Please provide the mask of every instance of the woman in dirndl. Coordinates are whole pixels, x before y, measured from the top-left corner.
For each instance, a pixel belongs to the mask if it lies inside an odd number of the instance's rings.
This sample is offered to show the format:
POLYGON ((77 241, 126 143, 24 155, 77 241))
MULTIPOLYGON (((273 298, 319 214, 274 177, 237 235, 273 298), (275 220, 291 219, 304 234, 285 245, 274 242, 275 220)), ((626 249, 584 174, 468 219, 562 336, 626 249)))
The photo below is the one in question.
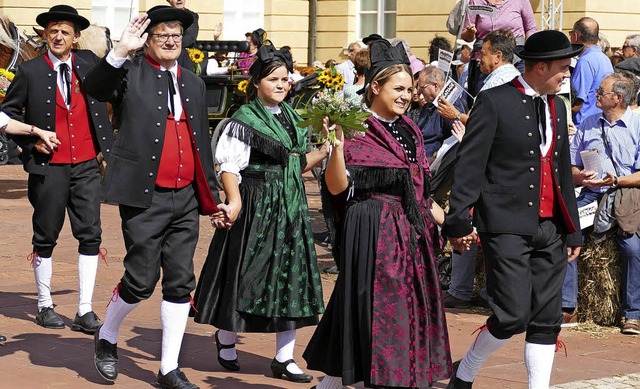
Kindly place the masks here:
POLYGON ((258 50, 257 59, 250 68, 251 80, 247 91, 249 103, 239 109, 225 127, 217 145, 215 158, 220 167, 220 175, 229 208, 229 219, 235 222, 227 229, 217 227, 195 292, 193 314, 196 322, 215 326, 219 329, 215 334, 219 364, 227 370, 236 371, 240 369, 236 348, 236 333, 243 332, 276 333, 276 354, 271 364, 272 376, 298 382, 309 382, 312 378, 301 370, 293 360, 296 329, 318 324, 318 315, 324 312, 322 290, 302 174, 321 162, 328 154, 328 144, 307 154, 307 129, 295 126, 301 119, 289 105, 283 102, 289 90, 288 74, 293 69, 290 52, 278 50, 267 40, 258 50))
POLYGON ((386 40, 379 39, 369 43, 371 65, 366 75, 364 99, 372 114, 364 123, 369 127, 364 136, 357 135, 351 140, 345 139, 340 128, 335 128, 337 139, 328 161, 325 177, 338 231, 336 243, 340 268, 338 279, 325 313, 303 355, 309 368, 327 373, 316 389, 338 388, 362 381, 367 388, 423 388, 450 376, 452 367, 446 322, 435 258, 435 246, 440 246, 436 225, 444 221, 443 211, 429 196, 430 173, 420 129, 403 114, 411 101, 413 82, 408 58, 401 44, 392 48, 386 40))

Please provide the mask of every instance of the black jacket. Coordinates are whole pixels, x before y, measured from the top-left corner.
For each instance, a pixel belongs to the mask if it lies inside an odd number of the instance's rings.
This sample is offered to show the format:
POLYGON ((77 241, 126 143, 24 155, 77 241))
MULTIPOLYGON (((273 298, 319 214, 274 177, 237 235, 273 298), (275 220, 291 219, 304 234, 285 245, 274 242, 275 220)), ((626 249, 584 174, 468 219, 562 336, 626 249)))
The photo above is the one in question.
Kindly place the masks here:
MULTIPOLYGON (((101 101, 110 101, 114 107, 114 125, 120 130, 113 146, 103 185, 107 202, 143 208, 149 208, 152 198, 164 141, 167 116, 167 98, 168 82, 166 74, 153 66, 143 57, 138 57, 131 61, 127 61, 122 68, 115 68, 108 63, 106 58, 102 59, 87 77, 83 86, 84 90, 101 101)), ((178 82, 183 108, 192 129, 197 148, 210 189, 217 203, 220 201, 215 183, 215 175, 209 138, 205 83, 198 76, 182 68, 178 82)))
MULTIPOLYGON (((463 237, 472 232, 472 219, 469 213, 470 208, 474 206, 473 223, 479 232, 532 235, 536 233, 539 219, 540 171, 540 136, 532 97, 523 94, 513 84, 509 83, 479 94, 470 116, 466 133, 459 148, 450 200, 450 209, 445 219, 444 232, 451 237, 463 237)), ((570 162, 567 119, 565 106, 559 97, 555 97, 557 130, 554 148, 551 152, 555 177, 562 197, 558 200, 564 203, 574 226, 579 229, 579 222, 570 162)), ((568 236, 568 246, 581 245, 580 230, 568 236)))
MULTIPOLYGON (((20 65, 0 109, 13 119, 23 121, 49 131, 55 131, 56 115, 56 108, 57 74, 44 59, 44 54, 20 65)), ((90 118, 90 127, 107 162, 113 142, 113 135, 106 105, 87 94, 87 107, 90 118)), ((23 149, 22 158, 25 170, 30 173, 35 174, 45 175, 51 155, 39 153, 33 147, 39 138, 32 136, 12 136, 13 140, 23 149)), ((86 76, 99 60, 98 56, 87 50, 74 51, 73 67, 82 86, 86 76)))

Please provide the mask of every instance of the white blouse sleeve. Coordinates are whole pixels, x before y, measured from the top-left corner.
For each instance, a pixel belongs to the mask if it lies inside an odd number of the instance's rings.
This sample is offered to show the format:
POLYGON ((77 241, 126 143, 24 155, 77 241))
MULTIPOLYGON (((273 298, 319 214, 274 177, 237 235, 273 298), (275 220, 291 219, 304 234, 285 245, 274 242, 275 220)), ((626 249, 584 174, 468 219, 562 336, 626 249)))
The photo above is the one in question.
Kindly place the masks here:
POLYGON ((240 183, 242 178, 241 179, 240 171, 248 167, 251 149, 250 146, 234 137, 228 135, 229 127, 227 126, 221 135, 216 146, 215 159, 215 163, 220 166, 218 176, 219 176, 224 172, 235 174, 238 178, 238 183, 240 183))

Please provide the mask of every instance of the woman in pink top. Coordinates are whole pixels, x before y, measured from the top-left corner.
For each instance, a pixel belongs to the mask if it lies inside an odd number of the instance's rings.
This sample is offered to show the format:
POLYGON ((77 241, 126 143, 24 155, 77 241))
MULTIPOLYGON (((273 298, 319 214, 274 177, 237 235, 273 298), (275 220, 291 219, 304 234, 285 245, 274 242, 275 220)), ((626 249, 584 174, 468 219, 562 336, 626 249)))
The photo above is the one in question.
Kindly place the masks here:
POLYGON ((538 31, 532 7, 529 0, 469 0, 469 6, 486 6, 492 9, 491 15, 476 13, 472 11, 467 13, 464 24, 465 28, 460 36, 467 42, 475 41, 472 57, 473 62, 469 68, 468 91, 475 96, 481 88, 484 77, 479 70, 479 57, 484 37, 492 31, 499 29, 507 29, 511 31, 516 39, 516 44, 523 44, 528 37, 538 31))

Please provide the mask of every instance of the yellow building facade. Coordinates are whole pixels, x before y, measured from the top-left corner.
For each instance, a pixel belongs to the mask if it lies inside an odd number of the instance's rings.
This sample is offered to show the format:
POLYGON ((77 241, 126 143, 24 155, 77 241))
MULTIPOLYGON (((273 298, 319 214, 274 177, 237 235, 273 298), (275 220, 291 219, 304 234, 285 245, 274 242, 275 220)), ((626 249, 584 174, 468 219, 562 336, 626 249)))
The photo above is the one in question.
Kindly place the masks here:
MULTIPOLYGON (((290 45, 299 64, 305 64, 310 56, 323 62, 329 59, 344 61, 348 43, 362 38, 363 32, 377 32, 388 37, 392 35, 406 39, 416 56, 426 59, 428 43, 434 36, 439 35, 454 39, 445 29, 445 21, 456 0, 318 0, 314 2, 306 0, 187 0, 187 7, 199 14, 200 40, 211 40, 216 23, 225 23, 222 39, 244 39, 244 33, 259 27, 264 28, 276 46, 290 45), (309 44, 315 45, 315 51, 309 52, 309 44), (310 32, 315 28, 315 36, 310 32)), ((601 30, 615 48, 621 46, 626 35, 640 31, 640 6, 636 0, 564 0, 562 31, 569 31, 576 20, 584 16, 594 17, 600 24, 601 30)), ((129 16, 167 2, 156 0, 68 0, 64 3, 74 6, 81 14, 94 22, 110 26, 113 36, 117 38, 128 20, 129 16)), ((0 0, 0 10, 24 32, 31 35, 37 14, 47 10, 53 3, 49 0, 0 0)), ((541 25, 541 0, 531 0, 539 28, 541 25)))

